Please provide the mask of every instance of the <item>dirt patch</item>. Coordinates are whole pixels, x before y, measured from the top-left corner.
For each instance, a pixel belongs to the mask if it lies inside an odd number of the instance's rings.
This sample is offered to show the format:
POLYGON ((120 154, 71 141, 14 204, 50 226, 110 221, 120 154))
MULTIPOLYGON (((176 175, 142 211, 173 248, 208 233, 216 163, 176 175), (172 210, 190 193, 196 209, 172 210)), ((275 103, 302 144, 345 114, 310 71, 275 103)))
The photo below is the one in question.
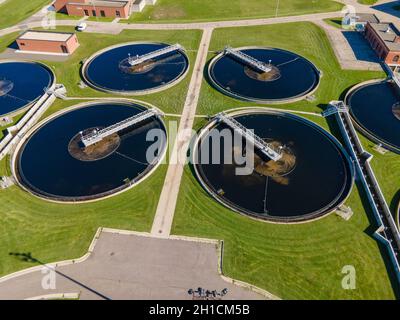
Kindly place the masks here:
POLYGON ((100 141, 85 148, 81 141, 81 133, 77 133, 71 140, 68 146, 68 150, 71 156, 81 161, 94 161, 106 158, 117 150, 120 144, 121 140, 118 134, 116 133, 106 137, 100 141))
POLYGON ((278 68, 272 65, 271 66, 271 71, 267 72, 259 72, 249 67, 245 66, 244 69, 245 74, 249 77, 256 80, 261 81, 265 81, 265 82, 278 80, 281 76, 281 74, 278 68))
POLYGON ((119 67, 120 70, 125 73, 130 74, 134 74, 145 73, 151 70, 155 67, 156 63, 154 60, 148 60, 136 65, 132 66, 129 62, 129 58, 127 58, 120 62, 119 67))

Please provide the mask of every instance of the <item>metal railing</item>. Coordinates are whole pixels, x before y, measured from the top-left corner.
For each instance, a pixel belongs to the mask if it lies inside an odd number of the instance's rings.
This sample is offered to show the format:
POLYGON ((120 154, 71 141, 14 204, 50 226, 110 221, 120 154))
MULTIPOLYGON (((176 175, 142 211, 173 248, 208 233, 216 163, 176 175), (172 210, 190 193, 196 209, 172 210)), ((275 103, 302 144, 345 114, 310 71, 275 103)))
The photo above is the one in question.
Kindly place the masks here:
POLYGON ((171 52, 178 51, 182 51, 185 49, 179 44, 175 44, 170 46, 162 48, 146 54, 134 56, 129 55, 128 61, 131 66, 134 66, 140 64, 153 58, 167 54, 171 52))
POLYGON ((223 112, 216 115, 216 119, 221 122, 223 122, 241 135, 247 140, 252 143, 263 153, 267 156, 274 161, 278 161, 283 157, 280 151, 275 149, 272 145, 266 142, 258 136, 251 130, 248 129, 232 117, 223 112))
POLYGON ((248 55, 243 52, 239 50, 236 50, 228 46, 224 48, 224 54, 228 54, 232 56, 240 61, 257 70, 258 71, 265 72, 269 72, 273 69, 269 65, 264 62, 260 61, 252 56, 248 55))
POLYGON ((331 109, 333 111, 325 112, 326 116, 335 114, 340 128, 355 164, 362 183, 366 192, 370 204, 377 221, 378 228, 375 234, 385 243, 389 250, 390 256, 394 264, 396 275, 400 283, 400 234, 374 173, 370 164, 372 156, 365 151, 359 139, 352 122, 346 105, 341 101, 330 102, 331 106, 327 111, 331 109))
POLYGON ((120 131, 143 121, 156 115, 161 115, 161 112, 155 109, 149 109, 126 119, 110 126, 99 130, 95 129, 91 132, 87 134, 82 136, 81 140, 85 147, 87 147, 96 143, 111 135, 120 131))

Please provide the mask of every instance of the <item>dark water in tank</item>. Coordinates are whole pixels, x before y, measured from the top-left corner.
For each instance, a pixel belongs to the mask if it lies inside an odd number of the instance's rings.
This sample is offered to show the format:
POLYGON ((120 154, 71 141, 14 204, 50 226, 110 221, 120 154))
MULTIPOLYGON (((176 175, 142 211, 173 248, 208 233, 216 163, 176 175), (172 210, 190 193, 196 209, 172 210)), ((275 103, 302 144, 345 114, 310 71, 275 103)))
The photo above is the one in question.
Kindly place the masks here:
MULTIPOLYGON (((333 139, 324 134, 321 130, 311 126, 298 117, 288 115, 255 114, 234 117, 248 128, 254 129, 255 133, 264 139, 272 139, 290 147, 296 157, 296 164, 295 169, 285 176, 283 180, 263 176, 256 172, 248 176, 238 176, 235 172, 236 165, 213 164, 197 165, 202 179, 209 185, 222 201, 232 206, 241 212, 263 218, 283 218, 288 219, 301 216, 319 215, 332 208, 345 198, 351 189, 352 181, 352 170, 344 154, 333 139)), ((221 123, 215 127, 219 130, 227 127, 221 123)))
POLYGON ((294 53, 278 49, 255 48, 257 49, 243 49, 242 52, 268 64, 270 59, 272 64, 280 70, 280 78, 273 81, 262 81, 249 77, 245 72, 244 65, 240 62, 228 55, 223 56, 215 62, 211 68, 211 76, 215 83, 223 89, 226 93, 235 95, 241 98, 252 100, 282 100, 294 98, 305 95, 311 91, 318 85, 319 79, 319 73, 311 62, 294 53))
POLYGON ((100 88, 113 91, 136 91, 154 89, 170 83, 177 79, 185 73, 188 67, 188 60, 185 54, 177 51, 164 55, 158 57, 153 59, 156 63, 154 67, 143 73, 127 73, 120 69, 120 62, 128 58, 129 53, 132 56, 141 55, 169 46, 165 44, 159 44, 151 43, 149 44, 132 44, 108 50, 96 57, 89 63, 85 72, 87 78, 92 84, 100 88))
POLYGON ((10 113, 22 108, 31 103, 43 95, 45 91, 53 83, 53 75, 47 68, 37 63, 25 62, 5 62, 0 64, 0 82, 12 84, 12 90, 3 95, 0 91, 0 116, 10 113))
POLYGON ((68 149, 69 142, 78 133, 88 128, 109 126, 143 111, 144 107, 112 103, 95 105, 74 110, 61 115, 44 125, 31 136, 19 154, 18 170, 23 183, 34 191, 47 197, 64 198, 59 200, 71 200, 78 198, 95 197, 118 188, 125 186, 125 179, 133 179, 150 167, 146 160, 146 149, 154 142, 146 142, 146 133, 155 127, 164 130, 164 126, 160 120, 153 118, 149 122, 142 125, 138 125, 137 129, 126 132, 121 138, 121 143, 116 152, 101 160, 87 162, 78 160, 71 156, 68 149))
POLYGON ((366 130, 385 144, 396 148, 400 150, 400 120, 395 117, 392 108, 394 104, 400 102, 400 96, 393 85, 386 81, 381 81, 383 82, 365 85, 357 89, 349 97, 347 102, 350 108, 352 115, 359 124, 366 130))

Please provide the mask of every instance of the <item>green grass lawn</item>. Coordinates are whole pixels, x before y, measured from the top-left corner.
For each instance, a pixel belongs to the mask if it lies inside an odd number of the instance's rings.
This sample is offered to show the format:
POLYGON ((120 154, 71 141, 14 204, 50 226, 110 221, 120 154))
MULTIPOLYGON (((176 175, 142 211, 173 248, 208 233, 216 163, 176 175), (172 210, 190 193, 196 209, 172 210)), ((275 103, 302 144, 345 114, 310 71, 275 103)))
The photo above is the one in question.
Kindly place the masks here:
MULTIPOLYGON (((98 227, 106 227, 150 232, 152 223, 168 165, 162 164, 152 175, 138 185, 131 189, 111 198, 91 203, 73 205, 48 202, 33 196, 16 186, 0 191, 0 276, 36 265, 32 262, 25 261, 10 253, 29 253, 34 258, 45 263, 80 257, 85 253, 98 227)), ((42 120, 53 113, 85 101, 83 100, 69 101, 57 100, 43 116, 42 120)), ((9 164, 9 156, 0 162, 0 176, 11 175, 9 164)))
MULTIPOLYGON (((394 299, 394 294, 380 248, 385 252, 371 236, 374 228, 368 206, 365 206, 356 186, 347 202, 356 214, 347 222, 333 214, 316 222, 294 225, 278 225, 255 221, 235 213, 214 201, 201 187, 187 165, 184 172, 173 229, 173 234, 225 239, 224 271, 227 275, 259 286, 285 299, 394 299), (357 290, 345 290, 341 289, 342 269, 346 265, 355 265, 357 273, 357 290)), ((112 198, 94 203, 74 205, 54 204, 33 197, 15 186, 0 193, 0 276, 33 265, 14 256, 9 252, 30 253, 36 259, 46 262, 78 257, 85 252, 96 230, 99 226, 145 231, 149 232, 166 171, 166 165, 162 165, 150 178, 131 190, 112 198)), ((314 102, 303 101, 274 107, 319 113, 329 101, 343 97, 343 93, 355 84, 368 79, 385 77, 381 72, 342 71, 323 31, 311 23, 294 23, 279 25, 215 30, 210 50, 221 50, 227 43, 233 46, 254 45, 274 46, 294 51, 310 59, 324 74, 314 102)), ((149 40, 173 43, 178 42, 187 47, 192 67, 201 36, 200 31, 136 31, 125 31, 117 36, 111 35, 79 33, 80 47, 67 62, 45 62, 56 72, 57 82, 67 85, 69 96, 85 97, 110 96, 88 88, 82 89, 78 88, 80 62, 98 50, 114 44, 129 41, 149 40)), ((251 103, 236 101, 217 92, 205 80, 203 84, 198 114, 212 114, 225 109, 256 105, 251 103)), ((156 104, 167 112, 181 113, 190 77, 190 73, 183 82, 161 93, 137 98, 156 104)), ((396 169, 398 165, 398 156, 388 154, 374 159, 373 166, 377 166, 377 176, 388 199, 396 197, 396 169), (392 170, 389 176, 386 170, 392 170)), ((57 101, 43 117, 81 101, 57 101)), ((329 126, 325 119, 315 116, 306 116, 328 130, 329 126)), ((0 176, 10 174, 6 159, 0 162, 0 176)), ((205 120, 196 120, 196 129, 204 125, 205 120)))
MULTIPOLYGON (((51 203, 32 196, 15 186, 6 190, 0 190, 0 261, 0 276, 34 265, 34 263, 22 260, 9 253, 30 253, 34 258, 44 262, 50 262, 79 257, 85 253, 94 235, 96 229, 101 226, 142 231, 150 231, 155 211, 167 168, 166 165, 162 165, 149 178, 130 190, 112 198, 92 203, 72 205, 51 203)), ((101 93, 88 88, 80 90, 78 86, 80 79, 79 74, 80 62, 98 50, 111 45, 131 41, 148 40, 175 43, 178 39, 186 48, 195 50, 189 52, 189 58, 193 64, 201 35, 201 31, 167 31, 163 32, 141 31, 124 32, 120 35, 79 34, 80 48, 67 62, 55 62, 43 61, 55 71, 57 82, 65 84, 70 96, 93 97, 111 97, 111 95, 101 93)), ((178 112, 182 110, 191 71, 186 79, 179 84, 159 94, 136 97, 141 100, 149 101, 169 112, 178 112)), ((81 102, 80 100, 72 101, 57 100, 49 109, 42 118, 46 117, 57 111, 64 109, 81 102)), ((0 163, 0 176, 11 174, 7 158, 0 163)), ((13 41, 10 36, 3 44, 13 41)), ((70 30, 66 28, 61 30, 70 30)))
POLYGON ((325 22, 330 25, 336 28, 341 29, 342 29, 342 17, 338 17, 336 18, 324 19, 325 22))
MULTIPOLYGON (((118 35, 114 35, 87 33, 77 33, 81 45, 70 58, 65 62, 59 62, 41 61, 50 67, 55 73, 57 78, 57 82, 65 85, 68 91, 68 96, 75 97, 106 97, 111 95, 97 91, 89 87, 82 89, 78 86, 81 80, 80 73, 82 62, 96 52, 104 48, 117 44, 126 42, 145 41, 163 42, 172 44, 178 42, 188 49, 188 56, 190 60, 191 68, 185 79, 178 84, 162 92, 138 97, 140 99, 154 104, 165 112, 180 113, 182 109, 190 79, 190 75, 195 59, 201 36, 201 30, 168 31, 127 30, 118 35)), ((67 31, 71 31, 72 27, 59 27, 58 30, 67 31)))
POLYGON ((0 37, 0 53, 7 49, 7 47, 14 43, 16 38, 18 37, 19 33, 20 32, 16 32, 0 37))
MULTIPOLYGON (((389 274, 392 270, 385 251, 372 236, 375 228, 371 212, 365 203, 363 191, 355 187, 346 203, 355 213, 349 222, 333 214, 315 222, 295 225, 278 225, 256 221, 240 215, 219 204, 204 191, 193 175, 191 168, 186 166, 173 227, 173 234, 223 239, 225 243, 224 270, 229 276, 255 284, 285 299, 393 299, 395 296, 389 274), (357 290, 343 290, 341 286, 342 267, 346 265, 354 265, 357 272, 357 290)), ((294 23, 288 24, 232 29, 217 29, 214 34, 210 50, 218 50, 229 44, 233 46, 262 45, 282 48, 294 51, 308 58, 323 71, 323 77, 314 102, 303 101, 291 104, 271 106, 278 109, 289 109, 319 113, 330 100, 342 98, 344 93, 353 85, 368 79, 384 77, 384 73, 341 70, 327 38, 323 31, 312 23, 294 23)), ((236 101, 219 93, 205 82, 202 89, 198 114, 213 114, 219 111, 236 107, 255 106, 254 103, 236 101)), ((398 180, 394 171, 383 188, 387 197, 391 198, 398 180)), ((328 130, 335 127, 334 123, 327 123, 325 119, 308 114, 307 118, 316 122, 328 130)), ((399 164, 399 158, 386 154, 385 161, 399 164)), ((198 121, 196 125, 199 129, 205 121, 198 121)), ((381 178, 385 169, 376 175, 381 178)))
POLYGON ((383 193, 390 208, 396 219, 397 219, 397 213, 396 211, 399 204, 400 198, 400 184, 399 180, 400 166, 400 155, 392 152, 389 152, 383 155, 374 150, 376 143, 372 142, 365 137, 360 134, 361 140, 366 151, 373 155, 373 158, 371 162, 372 167, 376 176, 378 180, 383 193))
POLYGON ((70 15, 63 13, 61 13, 57 12, 56 15, 56 20, 79 20, 83 18, 84 17, 78 16, 70 15))
MULTIPOLYGON (((213 39, 210 48, 211 51, 217 52, 223 49, 227 45, 235 47, 254 45, 283 48, 297 53, 312 61, 323 74, 319 88, 315 94, 316 100, 311 103, 305 100, 291 104, 277 105, 273 107, 320 113, 331 100, 338 99, 342 93, 354 85, 367 79, 376 78, 385 78, 384 72, 342 70, 338 62, 331 46, 323 30, 311 23, 305 23, 293 23, 265 26, 261 26, 245 28, 228 28, 216 29, 213 34, 213 39)), ((251 105, 258 105, 255 103, 243 102, 226 96, 216 90, 205 80, 202 89, 197 112, 200 114, 213 114, 226 109, 251 105)), ((210 53, 209 60, 214 57, 216 53, 210 53)))
MULTIPOLYGON (((36 259, 45 263, 80 257, 85 253, 98 227, 107 227, 143 231, 150 231, 156 207, 166 171, 166 165, 162 165, 149 178, 130 190, 108 199, 93 203, 72 205, 68 204, 56 204, 41 200, 23 191, 16 186, 0 191, 0 258, 0 276, 35 265, 28 261, 24 261, 9 253, 29 253, 36 259)), ((9 174, 5 158, 0 164, 0 175, 9 174)))
POLYGON ((333 11, 340 11, 343 5, 337 2, 329 0, 279 0, 230 0, 228 3, 224 0, 159 0, 155 6, 147 6, 142 13, 133 14, 128 22, 148 22, 152 23, 171 22, 187 22, 206 21, 227 20, 248 19, 272 17, 277 16, 300 15, 309 13, 313 13, 333 11), (277 4, 279 1, 279 6, 277 12, 277 4))
POLYGON ((22 0, 8 0, 0 5, 0 12, 1 16, 0 23, 0 29, 10 27, 20 22, 29 17, 38 11, 47 4, 50 4, 51 1, 47 0, 28 0, 30 1, 22 0))
POLYGON ((357 0, 359 3, 367 5, 372 5, 378 2, 378 0, 357 0))

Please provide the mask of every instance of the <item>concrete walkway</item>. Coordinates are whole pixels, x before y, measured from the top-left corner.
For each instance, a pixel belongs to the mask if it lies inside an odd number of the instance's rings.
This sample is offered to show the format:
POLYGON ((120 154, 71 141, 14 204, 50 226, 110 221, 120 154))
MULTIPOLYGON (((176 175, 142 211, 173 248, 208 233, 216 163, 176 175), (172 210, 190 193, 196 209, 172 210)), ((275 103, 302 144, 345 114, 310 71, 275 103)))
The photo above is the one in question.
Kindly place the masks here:
MULTIPOLYGON (((331 12, 329 13, 309 14, 305 15, 282 17, 259 19, 225 21, 193 23, 149 24, 139 24, 134 23, 130 24, 124 23, 115 23, 92 21, 87 21, 88 28, 85 32, 94 32, 98 33, 111 32, 115 34, 119 33, 124 30, 180 30, 203 29, 207 29, 229 27, 238 27, 264 25, 282 23, 312 21, 340 16, 341 12, 331 12)), ((0 30, 0 36, 23 30, 25 28, 34 28, 41 27, 41 22, 37 21, 33 22, 26 21, 15 26, 0 30)), ((80 22, 76 20, 57 20, 57 26, 75 26, 80 22)))
POLYGON ((92 252, 82 261, 74 263, 62 263, 54 269, 54 283, 49 275, 51 268, 42 266, 21 273, 8 276, 0 279, 0 300, 11 299, 25 299, 42 296, 67 293, 80 293, 80 299, 87 300, 99 299, 104 300, 126 299, 147 300, 159 299, 163 300, 192 299, 188 292, 191 288, 195 289, 199 287, 207 289, 220 291, 226 287, 229 293, 223 298, 227 300, 254 299, 277 299, 272 295, 254 287, 257 292, 235 285, 221 277, 219 267, 220 247, 216 241, 209 240, 195 241, 191 240, 167 239, 154 238, 146 234, 137 234, 128 232, 116 233, 116 231, 99 233, 98 239, 92 248, 92 252))
POLYGON ((203 71, 206 64, 209 46, 211 39, 213 28, 204 29, 199 49, 191 79, 177 135, 170 158, 170 162, 163 188, 160 197, 151 232, 154 235, 165 237, 169 236, 171 229, 181 182, 184 166, 183 159, 186 159, 187 148, 189 144, 198 101, 202 84, 203 76, 203 71))
POLYGON ((352 31, 348 31, 337 28, 334 27, 321 20, 316 20, 315 23, 323 29, 326 33, 340 65, 342 69, 357 70, 366 70, 381 71, 382 69, 377 56, 368 43, 360 33, 352 31))

